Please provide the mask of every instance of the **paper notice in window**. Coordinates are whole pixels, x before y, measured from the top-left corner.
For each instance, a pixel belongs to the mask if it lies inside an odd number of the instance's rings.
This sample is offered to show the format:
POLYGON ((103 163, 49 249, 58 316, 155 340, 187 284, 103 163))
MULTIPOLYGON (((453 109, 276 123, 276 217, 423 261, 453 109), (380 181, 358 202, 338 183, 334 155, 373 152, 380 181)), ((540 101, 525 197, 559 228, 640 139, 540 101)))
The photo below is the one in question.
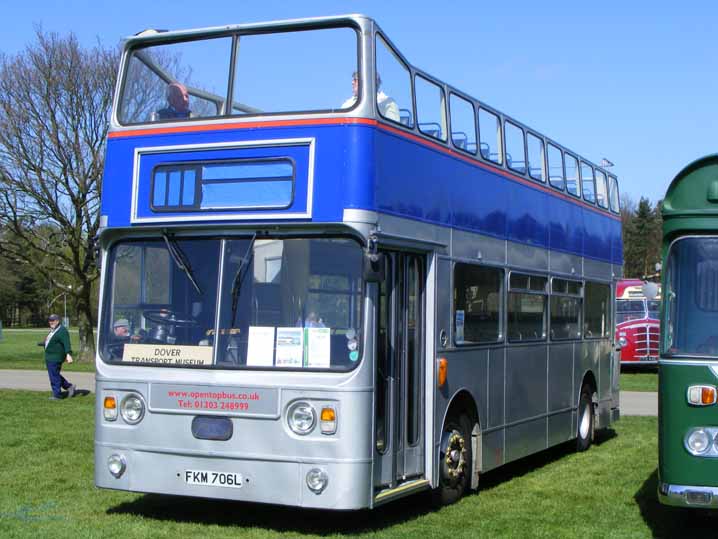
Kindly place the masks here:
POLYGON ((455 343, 464 343, 465 314, 464 310, 457 310, 455 314, 455 325, 456 329, 455 334, 455 343))
POLYGON ((326 368, 330 367, 330 362, 331 352, 330 348, 331 342, 330 328, 307 328, 307 366, 317 368, 326 368))
POLYGON ((249 326, 248 342, 247 363, 248 366, 273 366, 273 362, 275 335, 275 327, 249 326))
POLYGON ((304 338, 304 329, 292 327, 287 328, 280 327, 276 329, 276 355, 275 366, 280 367, 303 367, 304 338))

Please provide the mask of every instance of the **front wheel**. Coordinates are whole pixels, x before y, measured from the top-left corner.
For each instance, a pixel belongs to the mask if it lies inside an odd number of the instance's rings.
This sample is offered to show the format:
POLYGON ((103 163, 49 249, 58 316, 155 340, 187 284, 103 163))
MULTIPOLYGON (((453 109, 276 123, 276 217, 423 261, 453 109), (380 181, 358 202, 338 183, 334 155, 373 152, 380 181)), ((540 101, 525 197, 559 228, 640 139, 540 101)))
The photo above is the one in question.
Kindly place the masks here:
POLYGON ((472 465, 471 422, 466 415, 462 414, 457 416, 453 415, 446 420, 442 435, 440 458, 440 484, 435 493, 435 500, 440 505, 447 505, 458 501, 469 488, 472 465))
POLYGON ((584 385, 581 390, 578 411, 577 446, 577 451, 584 451, 588 449, 593 441, 595 420, 594 413, 594 408, 592 400, 592 392, 590 386, 584 385))

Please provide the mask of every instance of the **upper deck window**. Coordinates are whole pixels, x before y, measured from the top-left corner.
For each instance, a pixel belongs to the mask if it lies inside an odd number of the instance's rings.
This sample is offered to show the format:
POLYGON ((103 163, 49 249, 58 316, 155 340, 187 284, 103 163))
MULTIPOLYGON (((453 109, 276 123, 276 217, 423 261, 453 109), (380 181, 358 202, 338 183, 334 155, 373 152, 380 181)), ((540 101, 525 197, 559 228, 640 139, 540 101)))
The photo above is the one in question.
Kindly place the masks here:
POLYGON ((578 167, 578 160, 573 156, 567 153, 566 152, 565 158, 566 186, 567 192, 575 196, 580 197, 581 195, 578 167))
POLYGON ((594 171, 592 166, 582 161, 581 162, 581 180, 584 200, 592 204, 596 203, 594 175, 594 171))
POLYGON ((609 205, 608 195, 607 180, 605 173, 599 170, 596 170, 596 196, 598 205, 603 208, 608 209, 609 205))
POLYGON ((450 97, 451 135, 453 144, 457 148, 475 155, 477 151, 476 126, 476 118, 473 104, 469 101, 451 92, 450 97))
POLYGON ((509 121, 505 121, 505 132, 506 160, 507 166, 511 169, 521 174, 525 174, 527 170, 526 164, 524 134, 523 129, 509 121))
POLYGON ((235 115, 349 109, 358 102, 361 85, 358 79, 357 33, 353 29, 343 27, 292 32, 239 36, 231 114, 235 115), (352 81, 357 77, 357 85, 352 81))
POLYGON ((423 133, 431 137, 441 140, 446 140, 446 130, 445 99, 443 89, 433 82, 421 76, 416 75, 415 84, 418 124, 419 130, 423 133))
POLYGON ((565 181, 562 150, 550 143, 547 145, 548 170, 549 182, 554 187, 560 190, 564 190, 565 186, 565 181))
POLYGON ((117 117, 122 124, 133 124, 162 121, 181 121, 230 115, 263 114, 315 111, 349 110, 359 100, 359 85, 353 86, 352 80, 358 71, 357 32, 353 28, 340 27, 299 31, 231 36, 182 41, 136 48, 131 51, 127 64, 117 117), (230 77, 233 47, 235 56, 234 79, 230 85, 230 77), (228 100, 231 85, 233 96, 228 100), (321 70, 317 67, 321 58, 321 70))
POLYGON ((501 123, 499 117, 494 113, 480 107, 478 116, 479 124, 480 150, 481 156, 486 160, 499 164, 503 164, 502 149, 501 123))
POLYGON ((135 49, 132 53, 127 64, 118 117, 122 124, 131 124, 159 121, 181 121, 193 118, 215 117, 223 114, 228 84, 232 39, 228 37, 159 45, 135 49))
POLYGON ((394 51, 390 47, 381 36, 377 34, 376 41, 376 85, 377 89, 376 100, 377 110, 382 117, 409 127, 413 127, 414 121, 412 98, 411 78, 408 68, 394 51))
POLYGON ((530 177, 539 181, 545 182, 544 162, 544 145, 543 140, 528 132, 527 137, 528 163, 528 169, 530 177))
POLYGON ((620 212, 619 190, 618 185, 617 178, 613 176, 609 176, 609 198, 611 212, 618 213, 620 212))

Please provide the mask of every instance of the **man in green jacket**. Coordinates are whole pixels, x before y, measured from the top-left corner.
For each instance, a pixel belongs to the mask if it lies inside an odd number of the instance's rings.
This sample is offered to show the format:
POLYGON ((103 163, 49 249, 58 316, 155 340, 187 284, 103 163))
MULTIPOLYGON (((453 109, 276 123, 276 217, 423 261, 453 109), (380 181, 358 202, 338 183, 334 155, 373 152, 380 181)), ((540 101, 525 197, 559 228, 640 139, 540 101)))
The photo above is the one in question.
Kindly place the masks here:
POLYGON ((66 361, 69 363, 73 362, 69 332, 64 326, 60 324, 60 317, 56 314, 52 314, 48 317, 48 321, 50 328, 50 332, 43 343, 45 350, 45 360, 47 369, 49 376, 52 393, 51 400, 59 400, 65 398, 65 394, 61 391, 66 388, 68 397, 73 397, 75 393, 76 387, 67 380, 61 374, 62 363, 66 361))

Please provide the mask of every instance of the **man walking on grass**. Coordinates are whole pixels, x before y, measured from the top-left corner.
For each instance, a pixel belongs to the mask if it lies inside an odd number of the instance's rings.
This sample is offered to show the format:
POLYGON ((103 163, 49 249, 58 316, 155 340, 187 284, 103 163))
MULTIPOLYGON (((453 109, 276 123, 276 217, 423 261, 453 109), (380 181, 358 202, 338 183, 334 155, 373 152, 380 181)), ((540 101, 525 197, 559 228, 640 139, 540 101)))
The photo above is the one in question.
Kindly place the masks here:
POLYGON ((67 361, 68 364, 73 362, 69 332, 60 322, 60 317, 56 314, 51 314, 48 318, 48 322, 50 327, 50 331, 43 343, 37 343, 45 348, 45 360, 47 369, 49 376, 52 393, 50 400, 59 400, 68 397, 73 397, 77 388, 61 375, 61 370, 63 362, 67 361), (67 390, 66 395, 62 390, 67 390))

